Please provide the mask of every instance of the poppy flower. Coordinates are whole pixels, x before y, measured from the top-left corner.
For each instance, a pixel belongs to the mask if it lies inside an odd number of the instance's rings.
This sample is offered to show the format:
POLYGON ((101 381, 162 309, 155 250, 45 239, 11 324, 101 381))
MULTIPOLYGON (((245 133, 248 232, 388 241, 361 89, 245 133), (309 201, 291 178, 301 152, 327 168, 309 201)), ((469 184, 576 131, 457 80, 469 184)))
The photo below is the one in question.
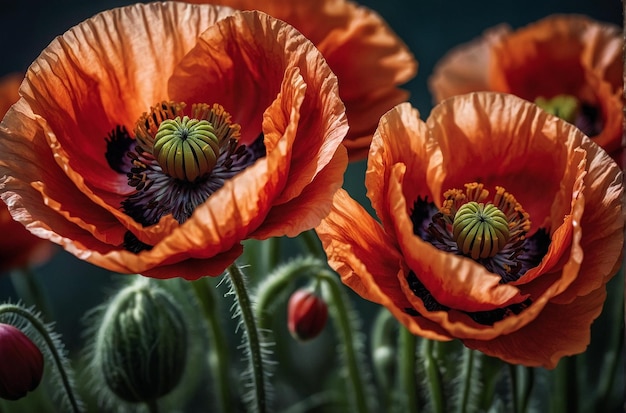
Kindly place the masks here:
POLYGON ((53 41, 30 67, 20 90, 21 98, 8 112, 1 126, 0 159, 1 193, 13 216, 37 236, 52 240, 80 258, 113 271, 163 278, 180 276, 189 279, 220 273, 242 253, 242 239, 294 236, 317 225, 330 208, 333 192, 341 186, 348 158, 341 142, 347 131, 344 106, 338 95, 336 78, 314 45, 289 25, 260 12, 238 12, 226 7, 167 2, 134 5, 106 11, 76 26, 53 41))
POLYGON ((367 299, 385 306, 414 334, 437 340, 460 339, 466 346, 510 362, 532 366, 554 367, 561 356, 583 352, 590 339, 590 324, 599 315, 606 295, 605 284, 619 269, 623 245, 624 218, 622 204, 623 186, 620 168, 602 149, 572 125, 513 95, 490 92, 476 92, 451 98, 436 106, 425 122, 409 104, 401 104, 382 117, 370 149, 366 179, 367 192, 380 224, 343 190, 335 195, 332 211, 317 228, 331 266, 341 275, 343 282, 367 299))
POLYGON ((429 80, 429 86, 437 102, 453 95, 482 90, 510 93, 537 103, 545 109, 573 123, 620 162, 624 104, 622 67, 623 33, 617 26, 596 21, 582 15, 552 15, 515 31, 504 25, 490 29, 480 38, 452 50, 436 65, 433 75, 429 80))
MULTIPOLYGON (((47 241, 33 235, 24 228, 24 226, 12 219, 8 209, 4 205, 0 209, 0 233, 5 234, 0 239, 0 271, 5 271, 13 268, 40 264, 48 260, 51 256, 53 252, 53 244, 47 241)), ((0 80, 0 118, 3 117, 11 105, 15 103, 19 99, 18 90, 24 75, 15 73, 3 76, 0 80)))
POLYGON ((373 133, 380 117, 395 105, 408 100, 408 92, 397 87, 413 78, 417 72, 417 62, 406 45, 377 13, 368 8, 347 0, 264 0, 191 0, 190 3, 208 3, 224 5, 242 10, 260 10, 292 25, 313 42, 323 55, 338 78, 340 95, 346 106, 346 113, 350 129, 344 141, 350 160, 360 160, 366 157, 373 133))

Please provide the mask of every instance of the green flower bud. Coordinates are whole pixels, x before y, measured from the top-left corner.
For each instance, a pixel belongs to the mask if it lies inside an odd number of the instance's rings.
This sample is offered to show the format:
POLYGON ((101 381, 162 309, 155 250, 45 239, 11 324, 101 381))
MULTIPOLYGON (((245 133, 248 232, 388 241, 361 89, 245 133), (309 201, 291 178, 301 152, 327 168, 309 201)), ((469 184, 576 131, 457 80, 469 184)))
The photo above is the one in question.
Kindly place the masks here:
POLYGON ((168 293, 147 280, 141 280, 119 291, 108 306, 100 326, 97 332, 94 350, 95 364, 111 392, 127 402, 146 402, 153 401, 169 393, 180 382, 186 361, 188 345, 187 340, 187 331, 182 312, 168 293))

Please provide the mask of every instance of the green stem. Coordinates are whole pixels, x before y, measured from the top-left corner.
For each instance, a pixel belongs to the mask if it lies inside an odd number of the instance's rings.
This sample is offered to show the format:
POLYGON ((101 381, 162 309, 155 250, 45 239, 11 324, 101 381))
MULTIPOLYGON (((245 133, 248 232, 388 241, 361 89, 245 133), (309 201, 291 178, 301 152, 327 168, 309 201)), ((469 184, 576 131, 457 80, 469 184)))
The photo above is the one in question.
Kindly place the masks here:
POLYGON ((403 410, 409 413, 418 413, 417 398, 417 386, 415 370, 416 364, 416 349, 417 339, 408 329, 400 326, 399 347, 400 352, 398 360, 399 366, 399 392, 404 403, 403 410))
POLYGON ((391 409, 394 394, 397 394, 394 388, 397 377, 398 357, 396 356, 398 323, 394 316, 385 307, 381 307, 375 320, 371 330, 371 356, 373 361, 374 371, 378 384, 379 390, 379 394, 383 401, 382 403, 384 411, 390 411, 391 409))
POLYGON ((509 373, 511 384, 511 389, 512 405, 513 413, 520 413, 519 406, 518 380, 517 375, 516 366, 512 364, 508 364, 509 373))
POLYGON ((252 372, 252 377, 254 389, 253 400, 256 413, 264 413, 267 411, 266 388, 263 357, 261 345, 261 337, 258 330, 251 300, 246 287, 244 277, 236 263, 232 263, 227 270, 241 315, 245 331, 244 338, 246 341, 245 345, 249 353, 252 372))
POLYGON ((209 337, 211 344, 211 350, 208 357, 209 365, 211 369, 214 381, 217 387, 216 394, 221 411, 226 413, 232 411, 229 378, 230 376, 228 362, 229 359, 226 338, 220 320, 214 289, 207 283, 205 279, 200 279, 191 283, 193 289, 202 309, 204 317, 207 323, 209 337))
POLYGON ((422 343, 421 353, 424 361, 425 371, 427 378, 427 383, 431 402, 432 400, 432 411, 436 413, 444 413, 444 403, 441 376, 436 359, 433 354, 434 340, 424 339, 422 343))
POLYGON ((17 305, 11 304, 2 304, 0 307, 0 315, 7 313, 16 315, 28 321, 40 335, 45 342, 57 368, 67 397, 71 405, 73 412, 77 413, 81 411, 79 401, 75 395, 71 385, 69 376, 64 367, 62 360, 62 356, 57 348, 54 344, 53 340, 46 327, 40 319, 27 310, 17 305))
POLYGON ((340 340, 345 349, 346 359, 349 381, 352 385, 353 393, 353 400, 356 412, 365 413, 369 411, 367 403, 367 397, 363 380, 363 375, 361 374, 355 341, 355 334, 353 331, 346 299, 343 295, 338 279, 327 271, 321 271, 317 276, 319 280, 323 281, 328 288, 330 295, 330 303, 333 310, 334 321, 338 331, 340 340))
POLYGON ((467 405, 469 400, 470 390, 472 383, 472 373, 474 366, 474 359, 475 351, 466 347, 463 351, 464 351, 464 361, 462 369, 462 374, 461 379, 463 380, 462 384, 460 401, 457 405, 457 409, 459 413, 465 413, 467 405))
POLYGON ((577 381, 578 379, 576 365, 576 358, 569 356, 561 359, 558 366, 554 371, 556 388, 555 395, 553 399, 555 403, 553 411, 560 412, 577 413, 579 409, 578 402, 578 390, 577 381))
POLYGON ((316 230, 309 230, 301 233, 298 238, 300 239, 309 253, 316 257, 323 258, 325 259, 326 256, 315 231, 316 230))
POLYGON ((617 277, 613 283, 618 284, 612 288, 608 288, 607 306, 610 311, 610 315, 617 318, 615 321, 611 321, 612 325, 620 327, 611 329, 611 336, 608 342, 608 347, 604 355, 602 363, 600 379, 597 389, 595 400, 594 412, 609 411, 609 405, 610 393, 613 388, 618 366, 620 366, 620 357, 624 349, 624 293, 623 269, 615 276, 617 277))
POLYGON ((28 306, 34 306, 49 319, 53 318, 50 310, 50 306, 48 300, 44 291, 36 277, 36 275, 30 267, 22 267, 22 268, 11 270, 10 275, 11 281, 16 292, 23 302, 28 306))
POLYGON ((259 248, 260 262, 259 268, 256 270, 261 273, 261 277, 262 277, 268 274, 277 266, 280 261, 280 238, 273 237, 260 242, 259 248))
POLYGON ((533 390, 534 382, 534 377, 535 371, 533 367, 523 367, 525 373, 524 376, 524 384, 520 402, 521 402, 520 409, 520 413, 527 413, 530 399, 533 390))

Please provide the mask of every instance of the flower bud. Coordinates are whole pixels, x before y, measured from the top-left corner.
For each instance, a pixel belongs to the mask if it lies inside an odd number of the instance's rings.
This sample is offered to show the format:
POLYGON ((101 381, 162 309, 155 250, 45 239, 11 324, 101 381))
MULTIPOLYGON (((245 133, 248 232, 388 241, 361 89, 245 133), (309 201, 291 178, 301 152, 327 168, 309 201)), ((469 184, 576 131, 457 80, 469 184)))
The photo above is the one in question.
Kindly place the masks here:
POLYGON ((187 356, 187 331, 182 312, 168 293, 143 279, 123 289, 117 294, 109 305, 97 334, 95 346, 96 363, 108 388, 121 399, 133 403, 153 401, 169 393, 181 380, 187 356))
POLYGON ((21 331, 12 325, 4 324, 0 324, 0 397, 9 400, 16 400, 22 398, 29 392, 37 388, 42 378, 44 365, 43 356, 38 347, 21 331))
POLYGON ((325 326, 328 316, 328 309, 324 300, 308 289, 301 289, 294 292, 291 296, 288 303, 288 329, 293 337, 300 340, 307 340, 317 337, 325 326))

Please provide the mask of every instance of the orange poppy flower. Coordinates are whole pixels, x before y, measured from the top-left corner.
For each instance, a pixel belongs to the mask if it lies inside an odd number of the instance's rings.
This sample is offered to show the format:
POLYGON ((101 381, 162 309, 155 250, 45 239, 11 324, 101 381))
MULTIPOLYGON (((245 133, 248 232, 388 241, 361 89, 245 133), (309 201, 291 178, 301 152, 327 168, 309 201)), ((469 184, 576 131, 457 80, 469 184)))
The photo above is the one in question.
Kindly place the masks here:
POLYGON ((260 12, 238 12, 218 6, 165 2, 135 5, 106 11, 80 24, 53 41, 30 67, 20 91, 21 98, 9 111, 1 124, 0 169, 2 196, 16 218, 38 236, 52 240, 80 258, 116 272, 192 279, 206 275, 218 275, 242 253, 242 239, 293 236, 318 224, 330 208, 333 193, 341 185, 348 158, 341 142, 347 131, 344 106, 338 95, 336 78, 315 46, 289 25, 260 12))
POLYGON ((619 28, 609 24, 601 23, 580 15, 553 15, 515 31, 506 26, 500 26, 487 31, 483 37, 453 50, 438 63, 428 84, 437 102, 453 95, 482 90, 511 93, 539 104, 544 108, 574 124, 606 150, 619 162, 622 153, 621 146, 624 107, 622 65, 623 34, 619 28))
POLYGON ((360 160, 366 157, 373 133, 380 117, 395 105, 408 100, 408 92, 396 87, 413 78, 417 72, 417 61, 405 44, 378 14, 368 8, 346 0, 263 0, 186 0, 192 3, 208 3, 225 5, 242 10, 260 10, 292 25, 313 42, 323 55, 339 80, 340 95, 346 106, 346 113, 350 129, 344 141, 350 160, 360 160))
POLYGON ((336 193, 332 211, 317 228, 331 266, 341 275, 343 282, 365 298, 385 306, 414 334, 437 340, 460 339, 467 346, 512 363, 553 368, 561 356, 583 352, 590 339, 590 324, 599 315, 606 294, 605 285, 620 266, 623 243, 624 219, 622 206, 623 186, 620 168, 605 152, 572 125, 513 95, 490 92, 476 92, 448 99, 434 108, 425 123, 409 104, 401 104, 382 117, 370 149, 366 179, 368 194, 381 225, 343 191, 336 193))
MULTIPOLYGON (((48 260, 51 256, 53 252, 53 245, 48 241, 34 236, 27 231, 24 226, 13 220, 9 211, 5 206, 0 209, 0 233, 4 235, 0 239, 0 271, 5 271, 13 268, 40 264, 48 260)), ((0 118, 3 117, 11 105, 15 103, 19 99, 18 90, 23 77, 21 74, 10 74, 0 78, 0 118)))

